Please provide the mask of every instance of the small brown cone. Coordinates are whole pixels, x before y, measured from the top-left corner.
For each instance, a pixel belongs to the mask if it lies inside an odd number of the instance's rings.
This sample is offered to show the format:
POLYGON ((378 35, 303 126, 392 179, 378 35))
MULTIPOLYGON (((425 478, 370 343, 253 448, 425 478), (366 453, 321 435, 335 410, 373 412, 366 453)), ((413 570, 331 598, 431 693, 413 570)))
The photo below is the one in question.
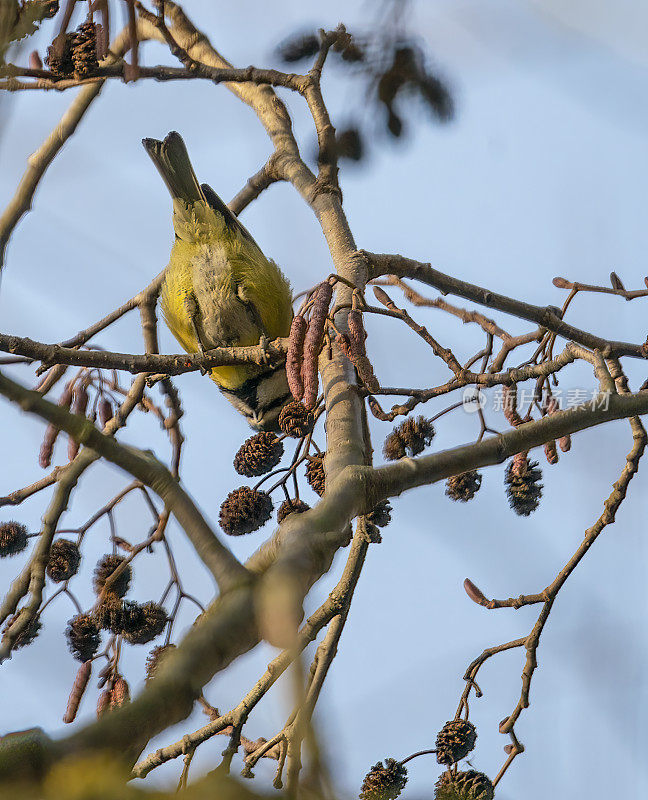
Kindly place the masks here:
POLYGON ((230 492, 221 505, 219 519, 221 527, 226 534, 236 536, 243 535, 255 531, 267 522, 271 517, 273 506, 270 496, 264 492, 256 490, 246 486, 242 486, 230 492))
POLYGON ((474 725, 468 721, 458 719, 446 722, 436 738, 437 759, 438 763, 448 766, 462 759, 474 749, 477 736, 474 725))
POLYGON ((472 769, 464 772, 458 772, 454 774, 445 771, 435 785, 435 800, 494 800, 494 789, 489 777, 472 769))
POLYGON ((315 456, 308 456, 306 467, 306 477, 309 484, 314 491, 320 496, 324 495, 325 487, 325 475, 323 463, 324 457, 323 453, 315 456))
POLYGON ((310 506, 304 502, 298 499, 287 499, 282 502, 277 511, 277 521, 280 525, 286 517, 293 513, 302 513, 305 511, 309 510, 310 506))
POLYGON ((407 782, 407 771, 401 763, 392 758, 387 758, 384 763, 380 762, 374 765, 364 778, 359 796, 361 800, 395 800, 403 790, 407 782))
POLYGON ((301 402, 293 401, 284 406, 279 416, 278 423, 281 431, 292 438, 301 438, 312 431, 314 424, 314 414, 304 406, 301 402))
POLYGON ((253 477, 260 476, 270 471, 279 464, 284 450, 282 443, 273 432, 261 432, 248 438, 239 449, 233 461, 235 470, 240 474, 247 477, 253 477))

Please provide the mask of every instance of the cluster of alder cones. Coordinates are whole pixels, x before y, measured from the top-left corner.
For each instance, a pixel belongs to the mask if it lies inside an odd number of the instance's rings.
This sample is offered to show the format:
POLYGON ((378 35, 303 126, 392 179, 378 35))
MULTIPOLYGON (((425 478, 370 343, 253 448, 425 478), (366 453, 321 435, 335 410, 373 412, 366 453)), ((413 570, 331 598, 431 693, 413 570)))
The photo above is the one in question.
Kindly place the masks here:
MULTIPOLYGON (((493 784, 485 774, 472 769, 463 771, 458 771, 457 762, 464 758, 474 749, 477 736, 475 728, 468 720, 456 719, 446 723, 437 736, 435 750, 438 763, 448 767, 436 783, 434 796, 435 800, 493 800, 494 794, 493 784)), ((410 758, 399 761, 388 757, 384 762, 380 762, 373 766, 364 778, 359 796, 361 800, 397 800, 407 782, 407 771, 404 765, 410 758)))

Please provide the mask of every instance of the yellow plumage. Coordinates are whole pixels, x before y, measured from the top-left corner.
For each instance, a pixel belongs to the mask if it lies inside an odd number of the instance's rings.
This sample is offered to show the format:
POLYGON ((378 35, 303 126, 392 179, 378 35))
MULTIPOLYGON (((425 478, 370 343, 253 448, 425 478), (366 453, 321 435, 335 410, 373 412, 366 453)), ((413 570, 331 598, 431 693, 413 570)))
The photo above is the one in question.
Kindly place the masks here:
MULTIPOLYGON (((160 301, 166 323, 185 351, 196 352, 222 346, 243 346, 257 344, 262 336, 274 338, 288 335, 292 318, 292 299, 288 282, 276 264, 265 257, 248 232, 208 186, 198 184, 181 137, 172 131, 163 142, 145 138, 144 143, 173 196, 173 222, 176 236, 163 284, 160 301)), ((287 387, 268 368, 254 365, 216 367, 211 370, 211 377, 237 406, 236 394, 245 395, 245 403, 254 407, 255 403, 275 404, 279 397, 251 398, 250 391, 258 388, 253 382, 266 376, 273 381, 271 393, 287 395, 287 387)), ((264 427, 257 419, 255 427, 264 427)))

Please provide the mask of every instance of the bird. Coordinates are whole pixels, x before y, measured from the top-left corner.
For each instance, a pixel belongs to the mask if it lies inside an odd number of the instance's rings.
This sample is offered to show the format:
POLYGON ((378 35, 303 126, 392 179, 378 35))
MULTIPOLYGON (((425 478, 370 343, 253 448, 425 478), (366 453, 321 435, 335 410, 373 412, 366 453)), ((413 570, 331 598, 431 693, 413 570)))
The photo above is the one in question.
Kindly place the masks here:
MULTIPOLYGON (((191 163, 185 143, 178 132, 172 130, 163 141, 150 138, 143 139, 142 144, 158 170, 172 197, 175 237, 160 293, 160 304, 166 324, 184 350, 191 353, 203 352, 216 347, 264 344, 270 339, 288 336, 293 316, 291 286, 276 263, 265 256, 248 231, 209 185, 199 183, 191 163)), ((245 417, 252 428, 261 431, 278 431, 278 417, 284 405, 292 399, 288 387, 284 363, 273 367, 266 365, 243 364, 211 368, 210 376, 226 399, 245 417)))

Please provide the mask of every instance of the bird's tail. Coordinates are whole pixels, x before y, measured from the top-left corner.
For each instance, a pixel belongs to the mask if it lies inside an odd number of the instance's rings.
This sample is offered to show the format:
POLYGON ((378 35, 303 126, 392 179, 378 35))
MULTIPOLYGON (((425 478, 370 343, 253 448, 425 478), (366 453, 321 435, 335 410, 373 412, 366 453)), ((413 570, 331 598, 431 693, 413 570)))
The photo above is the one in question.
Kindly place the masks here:
POLYGON ((142 143, 158 170, 171 194, 173 199, 178 199, 190 204, 198 202, 206 203, 205 196, 201 188, 191 164, 185 144, 179 133, 172 131, 165 137, 164 141, 148 138, 143 139, 142 143))

